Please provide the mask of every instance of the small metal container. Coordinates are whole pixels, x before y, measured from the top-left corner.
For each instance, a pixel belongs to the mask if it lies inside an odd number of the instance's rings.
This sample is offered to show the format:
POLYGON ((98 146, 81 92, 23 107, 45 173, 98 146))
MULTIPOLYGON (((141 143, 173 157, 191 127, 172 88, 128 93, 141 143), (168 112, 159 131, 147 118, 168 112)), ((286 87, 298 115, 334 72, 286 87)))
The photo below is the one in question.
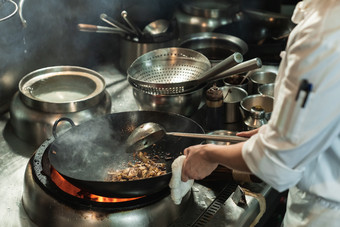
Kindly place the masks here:
POLYGON ((270 118, 271 113, 273 109, 274 99, 273 97, 264 95, 256 94, 255 95, 251 95, 246 97, 242 100, 240 104, 241 108, 241 113, 244 120, 246 120, 250 115, 252 107, 257 107, 257 108, 261 107, 264 110, 266 119, 269 120, 270 118))
POLYGON ((224 79, 223 80, 224 85, 228 87, 239 87, 243 89, 249 93, 250 93, 251 89, 249 77, 244 80, 242 84, 240 84, 242 81, 245 75, 246 74, 236 74, 234 75, 229 76, 224 79))
POLYGON ((266 95, 274 97, 274 91, 275 83, 272 83, 268 84, 264 84, 260 86, 259 85, 258 92, 259 94, 266 95))
POLYGON ((255 129, 260 127, 265 124, 267 124, 267 120, 265 115, 265 111, 260 107, 258 107, 254 106, 256 107, 252 107, 250 111, 250 115, 244 121, 245 124, 249 130, 255 129))
POLYGON ((224 106, 225 110, 225 118, 224 122, 227 123, 233 123, 238 122, 242 120, 242 116, 240 110, 240 103, 244 98, 248 96, 248 94, 243 88, 237 87, 228 87, 226 86, 222 88, 224 98, 223 101, 224 106))
POLYGON ((274 83, 276 79, 277 74, 273 72, 267 71, 262 71, 258 70, 260 71, 256 71, 249 76, 252 83, 252 94, 258 94, 258 89, 260 85, 274 83))

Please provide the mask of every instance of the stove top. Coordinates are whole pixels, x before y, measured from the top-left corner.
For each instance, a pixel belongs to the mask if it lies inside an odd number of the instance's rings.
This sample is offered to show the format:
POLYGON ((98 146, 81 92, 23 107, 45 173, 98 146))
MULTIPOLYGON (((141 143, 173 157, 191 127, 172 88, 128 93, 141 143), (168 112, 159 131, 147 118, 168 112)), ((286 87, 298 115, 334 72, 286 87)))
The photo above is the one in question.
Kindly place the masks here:
MULTIPOLYGON (((24 183, 28 180, 33 177, 32 173, 33 169, 29 167, 29 162, 37 148, 18 139, 8 123, 9 114, 1 115, 0 122, 0 126, 3 132, 0 136, 0 198, 2 202, 0 206, 0 222, 1 226, 37 226, 31 219, 25 210, 26 208, 25 202, 30 200, 24 198, 33 195, 41 189, 49 198, 49 192, 41 188, 41 184, 36 184, 30 189, 24 188, 24 183)), ((149 209, 155 209, 156 216, 163 217, 163 213, 174 212, 166 222, 168 226, 191 226, 194 222, 214 200, 219 193, 226 184, 226 182, 221 181, 216 183, 208 182, 195 182, 190 193, 187 196, 187 202, 184 203, 185 206, 179 208, 173 205, 170 197, 167 195, 155 202, 139 208, 132 209, 135 213, 123 217, 119 224, 120 225, 125 221, 132 221, 140 211, 146 207, 149 209), (167 199, 167 203, 159 202, 167 199)), ((245 198, 247 202, 246 206, 241 206, 233 201, 234 194, 223 203, 221 207, 206 226, 249 226, 261 212, 259 198, 253 195, 258 195, 266 200, 266 211, 270 210, 272 205, 272 201, 277 198, 277 193, 270 187, 264 183, 250 183, 240 185, 255 194, 246 194, 245 198)), ((108 91, 113 98, 111 112, 129 111, 138 109, 133 99, 132 90, 126 79, 126 77, 110 66, 96 70, 105 77, 108 91)), ((111 212, 106 212, 102 210, 99 212, 89 212, 82 208, 82 212, 78 211, 78 215, 75 220, 64 216, 64 220, 79 226, 79 217, 89 220, 98 220, 112 219, 111 212)), ((59 200, 52 203, 62 204, 62 208, 57 211, 60 218, 68 211, 74 208, 59 200)), ((114 211, 115 215, 122 217, 127 212, 123 211, 114 211)), ((40 199, 41 204, 48 200, 40 199)), ((153 226, 149 223, 146 224, 142 221, 147 226, 153 226)), ((45 223, 49 227, 51 223, 45 223)), ((148 215, 149 219, 153 217, 148 215)))

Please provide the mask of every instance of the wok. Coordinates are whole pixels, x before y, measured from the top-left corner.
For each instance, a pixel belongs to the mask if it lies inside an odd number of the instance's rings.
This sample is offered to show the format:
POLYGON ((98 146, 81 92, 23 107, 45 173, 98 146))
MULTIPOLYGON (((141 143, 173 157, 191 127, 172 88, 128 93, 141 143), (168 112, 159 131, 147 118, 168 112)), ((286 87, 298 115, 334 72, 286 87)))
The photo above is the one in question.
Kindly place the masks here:
POLYGON ((246 10, 242 15, 240 20, 231 23, 226 25, 222 25, 212 31, 216 33, 220 33, 237 37, 245 41, 248 46, 248 52, 244 55, 245 59, 250 59, 256 57, 260 57, 265 64, 271 63, 275 64, 281 62, 280 52, 286 48, 287 36, 295 26, 291 21, 289 17, 284 16, 280 14, 270 13, 259 11, 246 10))
MULTIPOLYGON (((51 164, 61 175, 71 183, 80 188, 102 196, 126 198, 148 195, 158 192, 168 187, 168 184, 171 178, 171 165, 174 159, 183 153, 181 152, 188 146, 201 143, 203 139, 197 139, 166 136, 154 146, 144 150, 148 155, 152 156, 156 155, 160 156, 159 162, 165 163, 167 173, 160 176, 138 180, 119 182, 107 181, 108 171, 114 169, 122 169, 126 168, 129 161, 133 162, 135 160, 132 153, 126 153, 126 140, 132 131, 141 124, 152 121, 160 124, 168 130, 185 132, 204 133, 202 127, 194 121, 181 115, 163 112, 151 111, 133 111, 131 112, 123 112, 110 114, 99 118, 94 119, 73 127, 61 135, 56 137, 49 150, 48 156, 51 164)), ((58 123, 56 120, 55 127, 58 123)))

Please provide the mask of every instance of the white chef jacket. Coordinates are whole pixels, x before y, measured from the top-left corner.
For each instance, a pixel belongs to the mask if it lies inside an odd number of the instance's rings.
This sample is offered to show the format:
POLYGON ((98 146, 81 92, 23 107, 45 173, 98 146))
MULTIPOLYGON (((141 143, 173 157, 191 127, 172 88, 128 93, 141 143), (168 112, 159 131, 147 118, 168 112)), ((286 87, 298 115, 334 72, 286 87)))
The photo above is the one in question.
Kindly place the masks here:
POLYGON ((279 69, 274 92, 274 108, 268 124, 262 126, 258 133, 250 138, 243 146, 242 155, 250 170, 278 191, 290 190, 287 205, 287 210, 284 222, 285 226, 334 226, 340 226, 340 108, 340 0, 305 0, 297 4, 292 19, 297 25, 290 34, 285 51, 282 55, 282 59, 279 69), (300 83, 304 78, 313 85, 304 107, 301 106, 306 93, 301 91, 299 97, 296 101, 300 83))

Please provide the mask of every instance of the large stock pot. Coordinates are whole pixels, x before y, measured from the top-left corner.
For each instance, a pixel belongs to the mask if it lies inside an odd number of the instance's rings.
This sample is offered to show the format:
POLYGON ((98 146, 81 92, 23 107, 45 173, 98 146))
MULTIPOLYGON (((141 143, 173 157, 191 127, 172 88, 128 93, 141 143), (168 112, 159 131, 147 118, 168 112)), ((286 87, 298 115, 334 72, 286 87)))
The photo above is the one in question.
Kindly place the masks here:
MULTIPOLYGON (((109 113, 111 109, 111 98, 105 89, 105 82, 100 74, 92 70, 86 68, 74 66, 53 66, 33 71, 22 78, 19 83, 19 90, 15 95, 10 106, 10 122, 16 135, 21 139, 37 146, 52 135, 51 133, 54 122, 61 117, 71 117, 76 124, 91 119, 92 117, 99 116, 109 113)), ((64 128, 61 125, 60 129, 64 128)))

